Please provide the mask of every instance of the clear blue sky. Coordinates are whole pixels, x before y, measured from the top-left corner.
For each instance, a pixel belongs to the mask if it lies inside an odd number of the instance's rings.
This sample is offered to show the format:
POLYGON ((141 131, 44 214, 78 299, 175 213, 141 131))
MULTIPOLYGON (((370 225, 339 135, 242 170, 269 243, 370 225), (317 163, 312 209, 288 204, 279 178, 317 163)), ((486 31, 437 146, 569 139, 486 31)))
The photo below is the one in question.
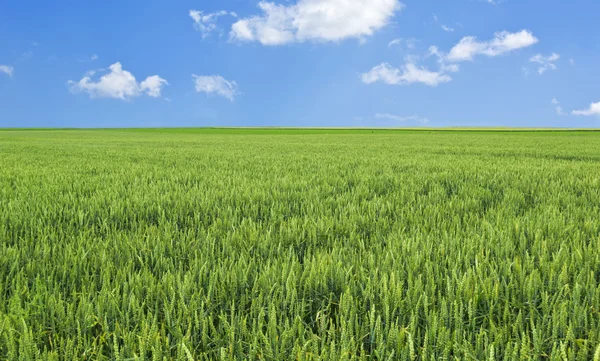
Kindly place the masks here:
POLYGON ((600 2, 593 0, 449 0, 279 0, 272 2, 253 0, 109 0, 63 1, 3 0, 0 4, 0 127, 119 127, 210 126, 520 126, 600 127, 600 2))

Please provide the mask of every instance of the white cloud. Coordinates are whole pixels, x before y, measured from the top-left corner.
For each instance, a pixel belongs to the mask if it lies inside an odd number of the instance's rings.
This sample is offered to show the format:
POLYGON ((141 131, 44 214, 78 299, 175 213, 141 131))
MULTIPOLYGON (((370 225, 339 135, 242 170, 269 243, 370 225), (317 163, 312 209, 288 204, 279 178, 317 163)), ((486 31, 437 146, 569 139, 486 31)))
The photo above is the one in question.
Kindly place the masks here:
POLYGON ((195 88, 197 92, 203 92, 207 94, 216 94, 220 96, 224 97, 232 101, 238 93, 238 89, 236 81, 229 81, 222 77, 218 75, 206 76, 200 76, 193 74, 195 84, 195 88))
POLYGON ((600 102, 596 103, 592 103, 589 108, 590 109, 580 110, 576 110, 572 112, 573 115, 588 116, 596 115, 600 116, 600 102))
MULTIPOLYGON (((426 68, 417 66, 419 57, 413 55, 405 57, 405 64, 401 69, 395 68, 387 63, 382 63, 361 76, 363 82, 368 84, 380 81, 387 84, 404 85, 419 83, 434 87, 442 83, 450 82, 452 79, 448 73, 456 73, 460 71, 460 67, 457 63, 462 61, 471 60, 478 54, 490 56, 495 56, 508 53, 514 50, 533 45, 539 40, 528 31, 524 30, 517 33, 500 32, 495 34, 495 38, 491 41, 483 42, 477 41, 475 37, 465 37, 456 45, 452 48, 449 54, 443 52, 436 46, 431 46, 426 57, 436 56, 438 60, 439 71, 431 71, 426 68)), ((402 39, 395 39, 387 45, 392 46, 402 42, 402 39)), ((556 62, 558 54, 553 54, 548 59, 556 62)))
POLYGON ((257 41, 264 45, 281 45, 295 42, 314 41, 339 41, 349 38, 363 39, 388 24, 397 11, 401 10, 405 6, 398 0, 298 0, 296 4, 286 6, 265 1, 259 2, 258 7, 263 11, 262 15, 242 19, 233 24, 230 35, 233 40, 244 41, 257 41))
POLYGON ((428 56, 435 56, 439 58, 441 60, 443 60, 444 56, 437 46, 430 46, 428 52, 428 56))
POLYGON ((529 30, 523 30, 519 32, 513 33, 505 31, 496 33, 493 40, 487 41, 478 41, 475 37, 471 36, 462 38, 457 45, 452 48, 446 58, 450 62, 470 61, 477 55, 485 55, 491 57, 497 56, 509 53, 516 50, 534 45, 539 41, 529 30))
POLYGON ((117 62, 109 67, 110 72, 95 82, 90 78, 96 73, 88 72, 79 82, 69 81, 68 83, 73 93, 84 92, 89 94, 91 98, 113 98, 125 100, 142 95, 144 93, 152 97, 159 97, 163 86, 169 84, 166 80, 161 78, 157 75, 151 76, 147 78, 139 84, 133 74, 123 69, 121 63, 117 62))
POLYGON ((153 75, 155 76, 150 76, 145 79, 147 80, 142 81, 140 85, 140 90, 144 92, 145 91, 149 96, 154 97, 160 97, 161 93, 161 89, 164 85, 168 85, 168 82, 157 75, 153 75))
POLYGON ((390 48, 394 46, 399 46, 403 44, 407 49, 414 49, 416 46, 417 40, 413 38, 405 39, 401 38, 397 38, 392 40, 388 43, 388 47, 390 48))
POLYGON ((195 29, 202 34, 203 39, 209 36, 211 32, 215 31, 217 28, 217 22, 218 18, 223 16, 230 15, 237 18, 237 14, 233 12, 220 11, 213 13, 205 13, 202 11, 194 10, 190 10, 189 15, 193 20, 195 29))
POLYGON ((557 66, 554 63, 560 59, 560 55, 555 53, 554 53, 547 57, 540 54, 538 54, 530 58, 530 62, 536 63, 540 65, 537 72, 541 75, 548 70, 556 70, 557 66))
POLYGON ((428 54, 427 57, 433 56, 437 57, 440 65, 440 72, 447 73, 455 73, 459 71, 460 69, 460 65, 456 64, 447 64, 445 61, 445 55, 441 52, 437 46, 430 46, 428 54))
POLYGON ((391 40, 388 44, 388 47, 391 47, 396 45, 400 45, 402 43, 403 39, 399 38, 391 40))
POLYGON ((563 109, 560 105, 559 101, 555 98, 553 98, 551 102, 552 102, 553 105, 555 105, 555 111, 557 114, 562 116, 566 114, 563 109))
MULTIPOLYGON (((440 24, 441 29, 447 32, 454 32, 455 30, 455 29, 444 24, 440 24)), ((438 23, 439 21, 439 19, 437 15, 435 14, 433 14, 433 23, 438 23)))
POLYGON ((395 85, 407 85, 415 83, 420 83, 434 87, 442 83, 448 82, 452 80, 450 76, 442 72, 434 72, 418 66, 412 63, 407 63, 400 69, 392 67, 389 63, 382 63, 372 69, 368 72, 361 75, 362 81, 368 84, 374 83, 380 81, 386 84, 395 85))
POLYGON ((15 69, 11 66, 5 65, 0 65, 0 73, 4 73, 11 77, 12 77, 14 70, 15 69))
POLYGON ((376 115, 375 113, 375 118, 381 119, 385 119, 400 122, 407 122, 411 121, 418 122, 424 124, 428 123, 429 119, 425 117, 417 116, 419 115, 406 116, 402 116, 394 115, 387 113, 377 113, 376 115))
POLYGON ((569 58, 569 61, 571 65, 575 65, 575 61, 572 57, 570 60, 569 58))
POLYGON ((441 72, 450 73, 456 73, 460 71, 460 66, 457 64, 441 64, 440 69, 441 72))
POLYGON ((92 61, 94 61, 98 59, 99 58, 97 54, 93 54, 90 59, 92 61))

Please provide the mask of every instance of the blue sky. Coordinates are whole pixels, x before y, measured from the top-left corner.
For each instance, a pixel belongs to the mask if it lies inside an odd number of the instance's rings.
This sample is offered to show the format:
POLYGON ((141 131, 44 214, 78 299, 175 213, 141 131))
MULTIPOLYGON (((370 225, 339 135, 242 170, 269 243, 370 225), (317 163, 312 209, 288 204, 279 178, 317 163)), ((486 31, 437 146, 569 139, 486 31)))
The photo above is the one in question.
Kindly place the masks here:
POLYGON ((0 6, 0 127, 155 127, 178 126, 341 126, 371 127, 440 126, 600 127, 600 2, 593 0, 451 0, 281 0, 275 1, 243 0, 152 0, 55 1, 3 0, 0 6))

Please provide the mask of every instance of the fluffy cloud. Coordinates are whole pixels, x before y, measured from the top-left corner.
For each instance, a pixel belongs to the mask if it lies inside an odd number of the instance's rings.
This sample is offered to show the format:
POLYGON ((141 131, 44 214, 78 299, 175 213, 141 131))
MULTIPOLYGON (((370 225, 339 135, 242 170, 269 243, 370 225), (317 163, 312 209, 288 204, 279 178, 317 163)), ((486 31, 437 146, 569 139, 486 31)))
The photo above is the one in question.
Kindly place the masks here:
POLYGON ((4 73, 8 75, 8 76, 12 76, 13 72, 14 72, 14 68, 11 66, 4 65, 0 65, 0 73, 4 73))
POLYGON ((89 94, 91 98, 113 98, 125 100, 142 95, 144 93, 152 97, 159 97, 163 86, 168 85, 168 82, 157 75, 150 76, 140 83, 138 83, 135 77, 129 72, 123 69, 121 63, 117 62, 109 67, 110 72, 104 75, 97 81, 92 81, 91 77, 94 73, 90 72, 78 82, 70 81, 68 83, 72 92, 76 93, 81 92, 85 92, 89 94))
MULTIPOLYGON (((380 64, 361 76, 364 83, 370 84, 379 81, 389 84, 398 85, 405 85, 419 83, 434 87, 442 83, 450 82, 452 79, 448 73, 456 73, 460 71, 460 67, 457 63, 473 59, 477 55, 497 56, 508 53, 514 50, 530 46, 539 41, 527 29, 517 33, 502 32, 496 33, 493 40, 485 42, 478 42, 475 37, 465 37, 446 54, 435 46, 431 46, 426 57, 436 56, 438 60, 439 71, 432 71, 416 65, 418 57, 406 57, 406 63, 401 69, 395 68, 386 63, 380 64)), ((395 39, 387 45, 391 46, 401 43, 401 39, 395 39)), ((558 54, 554 54, 547 59, 555 61, 558 54)))
POLYGON ((263 11, 262 15, 242 19, 233 24, 230 35, 233 40, 244 41, 257 41, 264 45, 281 45, 295 42, 314 41, 338 41, 350 38, 363 38, 371 35, 376 31, 387 25, 396 12, 403 8, 403 4, 397 0, 299 0, 296 4, 286 6, 265 1, 261 1, 257 6, 263 11))
POLYGON ((140 83, 140 89, 142 92, 146 92, 148 96, 155 97, 160 97, 161 93, 161 89, 163 85, 168 85, 168 82, 157 75, 153 75, 155 76, 150 76, 140 83))
POLYGON ((556 70, 557 66, 554 63, 560 59, 560 55, 555 53, 554 53, 547 57, 540 54, 538 54, 530 58, 530 62, 539 64, 538 72, 540 75, 549 70, 556 70))
POLYGON ((448 82, 452 80, 450 76, 442 72, 434 72, 418 66, 412 63, 407 63, 400 69, 392 67, 389 63, 382 63, 361 76, 363 83, 370 84, 380 81, 386 84, 395 85, 407 85, 415 83, 420 83, 434 87, 442 83, 448 82))
POLYGON ((195 84, 195 88, 197 92, 202 92, 208 94, 215 94, 223 97, 233 101, 235 97, 238 93, 237 87, 237 83, 234 81, 229 81, 222 77, 218 75, 206 76, 200 76, 193 74, 195 84))
POLYGON ((589 109, 580 110, 576 110, 571 113, 575 115, 585 116, 589 116, 596 115, 600 116, 600 102, 596 103, 592 103, 589 108, 589 109))
POLYGON ((491 57, 497 56, 509 53, 516 50, 534 45, 539 41, 529 30, 523 30, 519 32, 513 33, 505 31, 496 33, 493 40, 487 41, 478 41, 476 37, 471 36, 462 38, 457 45, 452 48, 446 58, 449 62, 471 61, 476 55, 485 55, 491 57))
POLYGON ((213 13, 209 13, 205 14, 204 12, 196 10, 190 10, 189 13, 190 16, 193 20, 195 29, 201 33, 203 38, 208 37, 217 27, 216 23, 219 17, 230 15, 235 17, 237 16, 234 12, 230 13, 226 11, 221 11, 213 13))

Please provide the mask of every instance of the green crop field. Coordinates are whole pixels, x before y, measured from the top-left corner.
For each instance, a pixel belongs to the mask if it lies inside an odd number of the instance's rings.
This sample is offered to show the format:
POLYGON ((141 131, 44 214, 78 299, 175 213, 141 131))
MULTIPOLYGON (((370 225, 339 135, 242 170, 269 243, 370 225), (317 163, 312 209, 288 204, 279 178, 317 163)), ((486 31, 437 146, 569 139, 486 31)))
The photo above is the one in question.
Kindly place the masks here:
POLYGON ((600 132, 584 131, 353 130, 247 129, 128 129, 120 130, 0 130, 0 360, 563 360, 600 360, 600 132))

